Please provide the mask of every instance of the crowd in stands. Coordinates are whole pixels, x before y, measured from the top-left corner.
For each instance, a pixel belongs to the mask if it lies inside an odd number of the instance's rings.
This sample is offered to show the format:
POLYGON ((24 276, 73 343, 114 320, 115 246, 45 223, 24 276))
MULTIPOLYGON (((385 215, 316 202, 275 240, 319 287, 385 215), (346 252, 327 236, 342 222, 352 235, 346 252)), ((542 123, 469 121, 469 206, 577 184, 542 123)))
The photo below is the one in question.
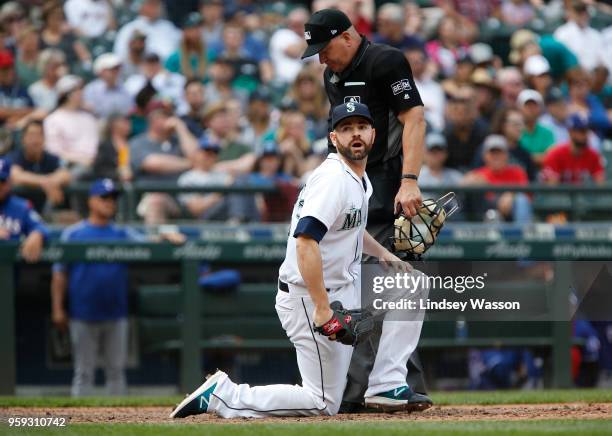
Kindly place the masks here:
MULTIPOLYGON (((176 218, 230 221, 287 221, 300 184, 326 156, 329 105, 322 83, 322 68, 316 56, 302 61, 304 24, 312 11, 328 7, 340 7, 369 40, 392 45, 406 54, 425 105, 428 127, 425 162, 420 181, 423 192, 434 185, 602 183, 606 178, 603 150, 612 131, 612 6, 592 0, 443 0, 376 4, 371 0, 316 0, 308 5, 280 2, 201 0, 179 1, 145 0, 32 0, 4 2, 0 8, 0 154, 13 161, 12 186, 32 188, 24 193, 38 211, 48 216, 54 210, 71 207, 62 189, 71 183, 107 177, 123 182, 172 180, 182 186, 277 186, 276 194, 146 194, 138 205, 138 214, 150 225, 176 218)), ((529 195, 487 193, 482 200, 486 210, 494 210, 500 219, 527 222, 532 220, 529 195)))

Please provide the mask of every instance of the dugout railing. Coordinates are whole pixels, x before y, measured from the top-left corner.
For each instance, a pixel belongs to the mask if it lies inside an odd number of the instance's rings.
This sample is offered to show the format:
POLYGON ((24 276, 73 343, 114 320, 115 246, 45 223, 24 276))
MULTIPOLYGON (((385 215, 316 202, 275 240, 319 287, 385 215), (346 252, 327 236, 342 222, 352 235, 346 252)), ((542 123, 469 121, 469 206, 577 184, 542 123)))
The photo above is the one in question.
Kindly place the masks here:
MULTIPOLYGON (((201 378, 200 358, 202 347, 202 301, 213 297, 204 295, 198 285, 199 267, 202 260, 214 265, 223 265, 229 263, 279 265, 285 255, 285 242, 280 237, 280 232, 275 230, 276 237, 246 237, 239 241, 224 240, 190 241, 181 247, 168 244, 95 244, 51 242, 44 252, 42 262, 72 262, 76 261, 105 262, 116 261, 144 263, 153 262, 181 263, 180 294, 176 303, 179 311, 178 334, 175 344, 180 356, 180 386, 185 389, 197 384, 201 378)), ((578 238, 568 234, 567 229, 548 226, 542 230, 541 226, 523 233, 520 238, 512 228, 504 238, 504 231, 486 234, 485 240, 469 240, 465 236, 471 233, 465 229, 456 230, 458 239, 445 235, 427 256, 432 260, 462 259, 467 260, 514 260, 518 258, 540 260, 556 260, 553 305, 555 313, 565 313, 568 302, 567 275, 571 273, 565 262, 579 259, 612 260, 612 239, 608 228, 599 226, 578 238)), ((15 293, 15 265, 21 263, 16 243, 3 243, 0 247, 0 320, 3 339, 0 343, 0 393, 13 395, 15 386, 15 315, 14 311, 15 293)), ((449 340, 459 346, 532 345, 550 347, 552 351, 553 387, 567 387, 571 385, 570 370, 570 355, 571 335, 569 322, 552 322, 545 338, 536 339, 537 344, 521 338, 512 341, 512 330, 505 333, 503 341, 501 337, 483 338, 473 342, 455 341, 454 332, 449 332, 446 338, 429 338, 430 346, 449 346, 449 340)), ((273 301, 274 289, 270 289, 270 316, 274 318, 273 301)), ((239 301, 226 296, 235 307, 239 301)), ((456 233, 450 225, 447 233, 456 233)))

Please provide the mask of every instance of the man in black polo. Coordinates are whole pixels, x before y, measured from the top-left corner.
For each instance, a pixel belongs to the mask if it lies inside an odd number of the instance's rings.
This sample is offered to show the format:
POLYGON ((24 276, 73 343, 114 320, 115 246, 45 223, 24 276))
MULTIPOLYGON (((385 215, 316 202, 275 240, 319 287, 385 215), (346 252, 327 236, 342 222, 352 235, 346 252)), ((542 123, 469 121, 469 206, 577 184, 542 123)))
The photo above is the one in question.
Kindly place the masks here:
MULTIPOLYGON (((324 75, 325 88, 332 108, 349 101, 356 101, 367 105, 373 117, 377 135, 365 169, 375 190, 369 203, 368 231, 387 248, 393 232, 393 222, 396 214, 402 212, 408 216, 414 216, 422 201, 417 181, 423 158, 426 125, 422 101, 413 79, 411 68, 401 51, 387 45, 372 43, 357 32, 347 16, 339 10, 323 9, 313 14, 305 27, 305 38, 307 46, 302 58, 318 54, 320 63, 327 65, 324 75)), ((374 361, 378 345, 378 340, 360 343, 353 354, 343 406, 346 411, 358 409, 368 384, 368 375, 374 361)), ((421 366, 415 351, 409 363, 408 384, 417 392, 425 392, 421 366)), ((329 142, 330 151, 335 151, 333 145, 329 142)), ((406 333, 419 335, 420 331, 410 332, 406 333)))

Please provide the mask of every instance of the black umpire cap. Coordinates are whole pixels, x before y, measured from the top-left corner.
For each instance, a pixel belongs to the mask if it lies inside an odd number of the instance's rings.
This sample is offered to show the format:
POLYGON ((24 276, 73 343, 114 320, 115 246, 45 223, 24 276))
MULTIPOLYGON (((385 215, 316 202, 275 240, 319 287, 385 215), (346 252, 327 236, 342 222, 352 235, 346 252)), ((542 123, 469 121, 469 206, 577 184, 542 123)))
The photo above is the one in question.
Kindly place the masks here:
POLYGON ((375 124, 367 106, 358 102, 350 101, 348 102, 337 106, 333 109, 332 116, 332 129, 335 129, 338 123, 343 120, 350 117, 356 117, 354 116, 362 117, 368 120, 371 125, 375 124))
POLYGON ((325 48, 330 41, 335 37, 341 34, 352 26, 350 19, 342 12, 336 9, 323 9, 313 14, 305 25, 305 29, 304 36, 308 46, 301 58, 303 59, 315 55, 325 48))

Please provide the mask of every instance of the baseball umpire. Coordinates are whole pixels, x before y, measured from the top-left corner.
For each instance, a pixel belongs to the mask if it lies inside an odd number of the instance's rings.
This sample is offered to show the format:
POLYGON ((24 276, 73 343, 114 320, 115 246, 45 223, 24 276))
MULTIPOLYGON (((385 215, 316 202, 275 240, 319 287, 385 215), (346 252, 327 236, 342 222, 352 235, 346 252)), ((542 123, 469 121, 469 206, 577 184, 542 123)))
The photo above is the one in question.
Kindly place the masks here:
MULTIPOLYGON (((372 147, 375 132, 367 106, 349 101, 333 109, 331 138, 339 153, 330 153, 324 162, 312 173, 300 194, 293 211, 285 259, 280 268, 276 307, 281 324, 295 348, 302 385, 273 385, 252 387, 246 384, 235 384, 223 371, 218 371, 180 403, 171 414, 171 418, 182 418, 190 415, 213 412, 225 418, 246 417, 335 415, 340 408, 354 344, 358 338, 358 329, 349 310, 360 308, 361 257, 364 252, 388 266, 392 264, 407 273, 411 268, 375 240, 365 229, 368 204, 373 189, 365 172, 367 157, 372 147)), ((386 359, 379 359, 375 370, 379 376, 370 381, 367 401, 374 407, 392 410, 412 410, 429 408, 431 404, 429 399, 412 391, 405 383, 406 363, 416 344, 414 339, 403 334, 404 323, 385 322, 386 327, 381 341, 386 341, 386 359)), ((411 274, 423 274, 415 270, 411 274)))
MULTIPOLYGON (((373 148, 367 162, 366 172, 373 186, 373 194, 370 200, 367 231, 386 247, 393 235, 393 223, 395 214, 401 212, 410 217, 415 215, 418 207, 423 203, 417 181, 423 158, 426 125, 422 101, 414 82, 410 66, 401 51, 387 45, 372 43, 356 31, 349 19, 343 12, 333 9, 323 9, 313 14, 305 26, 305 38, 307 46, 302 58, 318 54, 320 63, 327 65, 324 75, 325 88, 332 107, 351 101, 366 104, 371 111, 376 132, 373 148)), ((376 356, 380 329, 371 341, 363 342, 356 347, 351 363, 344 399, 343 410, 349 412, 360 408, 368 382, 368 377, 376 356)), ((425 393, 425 387, 420 363, 415 351, 409 362, 407 382, 415 391, 425 393)), ((419 337, 420 326, 410 333, 419 337)), ((328 141, 330 152, 335 150, 333 144, 328 141)))

